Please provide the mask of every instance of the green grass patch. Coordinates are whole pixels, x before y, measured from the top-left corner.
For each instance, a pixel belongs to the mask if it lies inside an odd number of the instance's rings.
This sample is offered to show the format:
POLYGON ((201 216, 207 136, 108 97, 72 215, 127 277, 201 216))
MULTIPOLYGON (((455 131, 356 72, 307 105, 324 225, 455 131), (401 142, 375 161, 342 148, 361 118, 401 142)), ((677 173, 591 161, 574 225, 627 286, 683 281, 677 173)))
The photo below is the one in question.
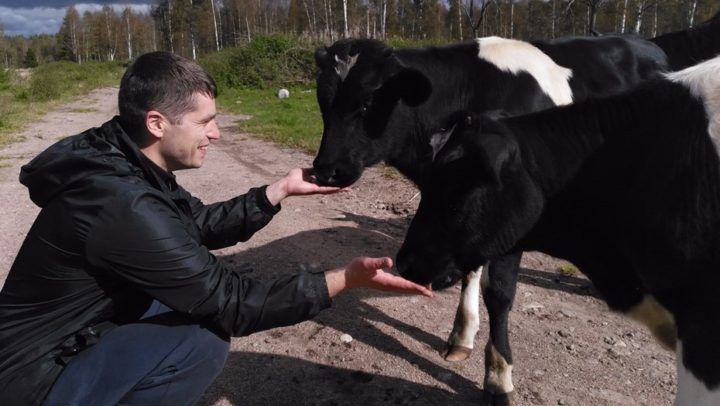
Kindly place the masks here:
POLYGON ((70 112, 75 113, 88 113, 95 112, 98 110, 94 108, 73 108, 75 109, 71 109, 70 112))
POLYGON ((578 268, 574 265, 570 263, 563 263, 563 264, 559 266, 557 270, 561 275, 571 277, 569 276, 574 276, 578 274, 580 272, 578 268))
POLYGON ((307 87, 291 87, 289 99, 279 99, 276 94, 278 90, 262 89, 222 89, 218 98, 218 103, 223 110, 252 116, 252 118, 239 123, 241 131, 251 133, 273 141, 283 146, 297 148, 313 154, 318 149, 322 133, 322 119, 316 99, 315 89, 307 87))
POLYGON ((0 145, 15 141, 11 138, 11 134, 18 131, 53 108, 97 88, 107 86, 117 86, 125 69, 124 65, 119 62, 90 62, 79 65, 71 62, 51 62, 32 70, 31 74, 27 78, 12 71, 4 72, 0 80, 0 145))

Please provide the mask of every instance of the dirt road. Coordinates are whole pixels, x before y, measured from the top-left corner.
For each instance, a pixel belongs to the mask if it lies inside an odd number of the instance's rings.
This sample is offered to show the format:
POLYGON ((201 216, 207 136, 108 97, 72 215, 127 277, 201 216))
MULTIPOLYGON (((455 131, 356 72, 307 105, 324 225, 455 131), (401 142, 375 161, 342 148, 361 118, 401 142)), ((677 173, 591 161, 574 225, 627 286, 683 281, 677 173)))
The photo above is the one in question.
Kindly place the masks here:
MULTIPOLYGON (((451 328, 460 288, 453 287, 429 299, 356 291, 342 296, 315 320, 232 340, 232 351, 225 369, 200 402, 204 405, 481 405, 482 353, 487 335, 487 313, 481 309, 482 324, 471 359, 460 363, 447 363, 438 354, 451 328), (353 337, 349 344, 340 340, 343 333, 353 337)), ((514 309, 509 319, 518 405, 671 405, 675 389, 675 357, 658 346, 642 326, 609 312, 584 277, 563 277, 556 271, 559 261, 537 253, 525 254, 514 309)), ((302 268, 326 269, 339 266, 358 255, 395 255, 419 198, 414 187, 401 179, 386 177, 381 168, 372 168, 348 194, 288 199, 274 221, 247 243, 215 252, 226 260, 258 277, 294 272, 302 268)), ((101 89, 77 102, 61 107, 17 135, 22 141, 0 149, 0 206, 5 214, 0 219, 0 281, 3 281, 24 236, 38 211, 17 179, 20 166, 57 139, 100 124, 115 114, 116 89, 101 89)), ((179 182, 206 203, 227 198, 276 179, 293 167, 311 165, 312 156, 279 148, 238 131, 234 123, 243 117, 219 115, 223 139, 213 145, 203 169, 178 173, 179 182)))

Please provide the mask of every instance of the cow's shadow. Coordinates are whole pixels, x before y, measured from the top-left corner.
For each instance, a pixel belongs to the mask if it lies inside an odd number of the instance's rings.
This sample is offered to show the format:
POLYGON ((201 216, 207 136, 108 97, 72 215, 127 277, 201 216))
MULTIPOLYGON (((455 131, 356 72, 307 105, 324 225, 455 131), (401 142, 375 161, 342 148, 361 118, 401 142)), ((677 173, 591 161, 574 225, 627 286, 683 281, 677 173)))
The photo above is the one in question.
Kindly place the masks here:
MULTIPOLYGON (((461 393, 396 378, 336 367, 332 367, 282 355, 242 352, 234 352, 229 355, 223 374, 228 376, 222 380, 218 379, 198 403, 200 405, 213 405, 222 400, 234 405, 271 405, 275 406, 318 405, 470 405, 476 406, 482 402, 483 392, 464 382, 461 393)), ((448 380, 457 380, 449 375, 448 380)), ((459 386, 456 382, 454 386, 455 391, 459 386)))
MULTIPOLYGON (((202 399, 200 404, 212 404, 224 398, 235 404, 282 404, 272 399, 272 393, 258 393, 258 388, 268 388, 266 380, 271 379, 273 384, 297 393, 303 404, 334 405, 363 403, 368 404, 459 404, 470 403, 477 404, 483 396, 478 384, 457 373, 445 363, 439 355, 434 359, 428 359, 411 351, 400 341, 375 327, 378 322, 396 329, 415 341, 424 343, 434 349, 442 349, 446 338, 407 324, 366 303, 365 299, 376 295, 374 291, 358 290, 340 296, 334 300, 335 311, 321 313, 315 321, 350 335, 383 353, 392 354, 414 365, 421 371, 433 377, 440 377, 449 390, 385 376, 318 364, 300 359, 269 354, 232 352, 224 370, 202 399), (323 382, 321 389, 301 384, 311 377, 313 382, 323 382)), ((329 269, 342 266, 358 255, 394 255, 400 247, 408 222, 406 218, 382 220, 346 213, 345 221, 355 222, 358 227, 341 226, 319 230, 306 231, 222 258, 239 269, 247 271, 252 266, 252 277, 266 278, 295 272, 301 268, 329 269), (318 263, 314 252, 333 253, 318 263)), ((558 288, 565 285, 541 277, 543 272, 522 269, 520 279, 524 282, 558 288)))

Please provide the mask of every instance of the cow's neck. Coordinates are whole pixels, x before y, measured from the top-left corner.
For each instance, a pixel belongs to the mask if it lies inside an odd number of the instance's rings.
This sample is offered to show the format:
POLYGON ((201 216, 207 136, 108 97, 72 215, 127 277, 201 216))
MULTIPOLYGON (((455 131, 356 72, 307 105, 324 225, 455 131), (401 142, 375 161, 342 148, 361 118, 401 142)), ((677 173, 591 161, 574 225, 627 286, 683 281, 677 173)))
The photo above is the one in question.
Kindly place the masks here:
POLYGON ((394 144, 390 156, 386 157, 385 162, 396 168, 404 175, 417 184, 422 182, 426 168, 430 165, 432 157, 430 137, 441 128, 452 114, 462 110, 480 112, 495 110, 502 111, 509 115, 523 114, 553 105, 550 99, 546 98, 541 101, 531 98, 534 102, 520 103, 513 98, 499 99, 491 95, 502 93, 515 85, 515 81, 505 73, 497 72, 497 77, 492 80, 488 80, 479 85, 472 69, 494 69, 489 63, 478 58, 477 43, 467 43, 455 47, 431 49, 432 52, 413 50, 398 51, 398 57, 404 66, 419 70, 430 80, 433 91, 429 99, 420 106, 413 108, 402 105, 397 106, 395 122, 385 130, 387 135, 392 138, 394 144))
POLYGON ((523 164, 525 168, 541 189, 547 200, 551 198, 575 178, 589 157, 605 144, 608 140, 621 135, 634 125, 637 118, 637 110, 645 107, 637 104, 635 99, 618 98, 611 100, 594 101, 503 120, 515 134, 522 134, 518 140, 521 150, 523 164))

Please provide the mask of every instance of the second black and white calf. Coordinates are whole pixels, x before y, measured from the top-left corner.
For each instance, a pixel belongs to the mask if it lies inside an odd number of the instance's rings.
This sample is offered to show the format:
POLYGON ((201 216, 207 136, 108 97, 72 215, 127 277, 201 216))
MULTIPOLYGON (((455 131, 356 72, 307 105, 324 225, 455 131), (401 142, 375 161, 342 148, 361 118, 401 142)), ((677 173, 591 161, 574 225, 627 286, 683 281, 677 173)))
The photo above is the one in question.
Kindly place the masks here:
POLYGON ((720 192, 720 56, 648 84, 626 94, 517 117, 496 120, 480 116, 468 116, 459 120, 453 132, 436 135, 434 161, 421 185, 422 199, 397 259, 400 274, 419 283, 430 283, 449 262, 468 271, 511 252, 536 250, 574 262, 591 280, 611 308, 645 323, 664 346, 676 351, 678 372, 676 406, 720 405, 720 348, 717 344, 720 328, 717 317, 720 312, 720 192))

